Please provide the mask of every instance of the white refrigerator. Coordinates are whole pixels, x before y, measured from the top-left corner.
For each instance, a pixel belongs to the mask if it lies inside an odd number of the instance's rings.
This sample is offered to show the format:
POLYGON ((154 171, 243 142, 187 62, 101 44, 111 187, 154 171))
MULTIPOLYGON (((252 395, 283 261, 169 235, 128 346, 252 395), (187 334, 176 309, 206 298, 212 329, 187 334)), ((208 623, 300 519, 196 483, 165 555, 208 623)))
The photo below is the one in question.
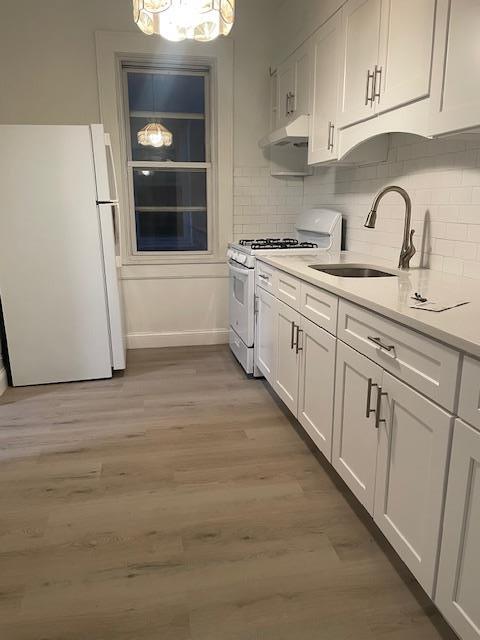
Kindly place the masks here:
POLYGON ((0 125, 0 294, 11 384, 18 386, 107 378, 112 377, 112 370, 125 369, 126 353, 119 273, 120 263, 118 232, 118 197, 109 136, 105 133, 102 125, 73 126, 0 125))

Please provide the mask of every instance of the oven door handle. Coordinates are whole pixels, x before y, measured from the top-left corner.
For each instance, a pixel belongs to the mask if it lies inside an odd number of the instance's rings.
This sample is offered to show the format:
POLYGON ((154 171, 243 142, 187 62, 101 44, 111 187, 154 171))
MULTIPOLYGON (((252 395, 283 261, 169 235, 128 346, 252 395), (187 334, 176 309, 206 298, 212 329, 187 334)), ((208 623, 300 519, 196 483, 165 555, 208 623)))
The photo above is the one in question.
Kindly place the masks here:
POLYGON ((240 275, 247 276, 251 270, 249 268, 245 267, 240 267, 234 266, 230 261, 229 264, 229 268, 231 271, 240 275))

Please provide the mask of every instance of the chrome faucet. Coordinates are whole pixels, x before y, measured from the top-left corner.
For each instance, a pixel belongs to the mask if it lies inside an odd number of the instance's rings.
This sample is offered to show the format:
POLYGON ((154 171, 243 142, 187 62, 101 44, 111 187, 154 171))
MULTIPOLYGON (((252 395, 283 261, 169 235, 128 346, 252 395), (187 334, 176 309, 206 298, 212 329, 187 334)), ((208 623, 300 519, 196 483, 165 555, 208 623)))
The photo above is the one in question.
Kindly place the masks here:
POLYGON ((378 205, 382 198, 388 193, 393 191, 398 193, 403 197, 406 206, 405 213, 405 221, 403 242, 399 259, 399 268, 403 270, 409 269, 410 261, 416 252, 413 242, 413 237, 416 231, 410 229, 411 223, 411 200, 407 192, 402 188, 398 186, 388 186, 379 192, 375 198, 371 209, 368 215, 364 227, 374 229, 376 224, 378 205))

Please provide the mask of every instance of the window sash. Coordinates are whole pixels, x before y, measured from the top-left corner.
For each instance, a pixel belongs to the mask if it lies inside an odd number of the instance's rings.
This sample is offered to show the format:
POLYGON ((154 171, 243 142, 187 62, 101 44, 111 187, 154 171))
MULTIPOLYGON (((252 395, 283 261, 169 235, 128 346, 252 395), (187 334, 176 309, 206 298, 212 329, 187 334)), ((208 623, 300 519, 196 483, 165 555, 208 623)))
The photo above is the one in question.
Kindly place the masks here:
MULTIPOLYGON (((207 211, 207 251, 142 251, 138 250, 137 242, 136 221, 136 211, 143 212, 142 207, 135 207, 134 190, 134 170, 140 168, 144 168, 148 169, 155 168, 151 165, 157 165, 160 170, 171 171, 179 168, 176 163, 170 163, 171 167, 165 168, 164 163, 140 163, 139 167, 128 166, 128 184, 130 207, 130 236, 132 239, 132 246, 131 248, 133 256, 158 256, 173 257, 182 255, 199 256, 208 255, 212 254, 213 236, 213 216, 209 213, 212 211, 213 183, 213 165, 209 165, 199 168, 197 164, 193 163, 197 169, 203 170, 206 174, 206 192, 207 200, 206 207, 161 207, 155 208, 147 207, 148 211, 160 213, 161 211, 170 212, 174 211, 180 213, 187 211, 203 213, 207 211)), ((191 169, 191 165, 182 168, 191 169)))

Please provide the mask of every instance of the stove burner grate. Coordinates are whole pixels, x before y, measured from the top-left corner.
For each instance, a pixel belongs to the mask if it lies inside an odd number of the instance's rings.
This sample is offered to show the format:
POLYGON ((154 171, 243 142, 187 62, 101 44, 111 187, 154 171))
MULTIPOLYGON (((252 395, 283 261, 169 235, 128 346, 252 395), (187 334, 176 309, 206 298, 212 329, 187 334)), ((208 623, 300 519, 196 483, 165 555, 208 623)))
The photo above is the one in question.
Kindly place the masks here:
POLYGON ((253 241, 250 246, 252 250, 271 250, 280 249, 285 250, 292 249, 318 248, 318 244, 307 242, 300 242, 296 240, 288 239, 281 240, 265 239, 253 241))

